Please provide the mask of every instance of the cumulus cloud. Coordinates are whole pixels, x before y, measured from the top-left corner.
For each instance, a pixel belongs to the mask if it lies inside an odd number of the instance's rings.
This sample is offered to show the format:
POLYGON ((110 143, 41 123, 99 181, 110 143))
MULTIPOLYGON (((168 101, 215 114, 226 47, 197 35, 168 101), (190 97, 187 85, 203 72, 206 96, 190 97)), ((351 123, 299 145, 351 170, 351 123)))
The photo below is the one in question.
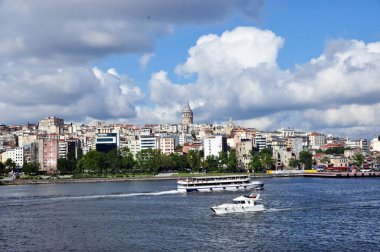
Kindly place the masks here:
POLYGON ((249 27, 239 27, 219 35, 212 34, 201 37, 189 51, 187 60, 175 68, 176 73, 182 75, 196 75, 196 81, 185 85, 173 83, 163 71, 152 75, 150 82, 151 98, 157 105, 163 107, 183 101, 187 98, 192 100, 196 121, 227 121, 231 116, 246 126, 270 128, 291 127, 322 130, 341 129, 349 131, 360 126, 372 129, 378 122, 379 114, 380 42, 370 43, 354 40, 337 40, 328 42, 323 54, 303 65, 299 65, 291 70, 278 68, 277 56, 285 40, 270 31, 249 27), (166 93, 165 90, 174 90, 166 93))
POLYGON ((11 64, 0 65, 0 89, 7 92, 0 92, 0 118, 15 122, 35 121, 46 116, 53 115, 60 116, 67 119, 80 121, 85 118, 102 119, 113 119, 133 117, 136 116, 135 104, 142 100, 144 96, 140 88, 133 83, 127 76, 118 74, 115 69, 111 69, 107 72, 103 72, 96 68, 93 69, 84 67, 78 68, 74 68, 66 67, 61 69, 49 68, 32 71, 25 70, 20 72, 20 66, 11 64))
POLYGON ((138 107, 145 96, 140 88, 127 75, 119 75, 115 69, 104 72, 90 65, 106 56, 124 53, 143 54, 140 66, 145 67, 153 56, 152 52, 157 38, 173 33, 176 27, 183 24, 193 24, 198 25, 220 21, 233 14, 239 13, 254 19, 263 4, 262 0, 249 1, 209 0, 180 1, 174 0, 162 0, 158 2, 154 0, 91 0, 69 0, 61 1, 39 0, 32 1, 16 0, 0 0, 0 87, 2 91, 0 95, 0 120, 5 123, 22 123, 27 120, 36 121, 49 115, 61 116, 68 120, 83 120, 83 118, 93 118, 115 120, 135 117, 137 110, 145 110, 138 107))
POLYGON ((14 0, 2 0, 0 4, 0 49, 0 56, 13 57, 56 57, 68 60, 82 60, 86 61, 112 53, 127 52, 148 52, 152 50, 155 38, 172 32, 175 25, 192 23, 198 24, 223 20, 227 16, 237 11, 251 18, 255 17, 263 4, 263 0, 248 1, 244 0, 233 1, 225 0, 195 0, 191 1, 163 0, 158 2, 154 0, 111 0, 107 1, 99 0, 71 0, 61 1, 39 0, 32 1, 14 0))

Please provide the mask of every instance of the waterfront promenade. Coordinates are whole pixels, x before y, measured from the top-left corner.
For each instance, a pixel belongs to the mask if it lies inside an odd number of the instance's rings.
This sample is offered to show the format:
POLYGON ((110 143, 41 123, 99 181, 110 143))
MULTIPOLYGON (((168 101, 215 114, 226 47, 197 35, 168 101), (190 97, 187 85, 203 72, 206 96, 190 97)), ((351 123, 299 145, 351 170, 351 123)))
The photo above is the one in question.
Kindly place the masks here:
POLYGON ((303 174, 304 177, 311 177, 330 178, 354 178, 373 177, 380 177, 380 172, 317 172, 319 173, 315 173, 303 174))

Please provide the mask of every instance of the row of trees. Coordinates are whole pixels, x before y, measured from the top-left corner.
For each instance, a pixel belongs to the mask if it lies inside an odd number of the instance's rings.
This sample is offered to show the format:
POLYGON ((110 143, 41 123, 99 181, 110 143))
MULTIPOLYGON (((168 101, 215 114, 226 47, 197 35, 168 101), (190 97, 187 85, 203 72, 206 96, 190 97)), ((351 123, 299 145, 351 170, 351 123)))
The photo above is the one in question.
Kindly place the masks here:
POLYGON ((169 155, 163 154, 159 149, 150 149, 142 150, 134 157, 127 147, 120 150, 114 150, 107 153, 104 153, 93 150, 89 152, 80 160, 74 165, 73 160, 63 159, 58 159, 58 170, 63 174, 70 174, 74 173, 81 174, 89 173, 100 174, 121 173, 144 174, 142 173, 153 174, 172 171, 181 172, 235 172, 239 171, 237 161, 236 151, 222 152, 217 156, 209 156, 203 160, 203 151, 191 150, 185 156, 173 153, 169 155))
MULTIPOLYGON (((239 172, 243 171, 243 165, 238 162, 236 151, 232 150, 228 152, 220 152, 218 156, 209 156, 203 159, 203 151, 191 150, 186 155, 174 154, 166 155, 157 149, 150 149, 142 150, 134 157, 127 147, 122 149, 116 149, 106 153, 99 152, 95 150, 90 151, 77 160, 73 157, 64 158, 58 159, 57 168, 61 174, 124 174, 128 173, 133 174, 156 174, 162 172, 168 172, 172 171, 179 172, 239 172)), ((252 172, 265 172, 266 170, 274 168, 275 161, 272 157, 272 150, 269 148, 259 151, 254 151, 249 155, 250 161, 247 168, 252 172)), ((299 159, 291 159, 288 166, 309 169, 313 166, 312 154, 306 150, 299 152, 299 159)), ((10 158, 3 163, 0 162, 0 175, 10 172, 16 168, 16 165, 10 158)), ((39 163, 24 163, 23 170, 25 174, 32 175, 38 173, 39 163)), ((360 167, 363 162, 364 158, 360 153, 352 158, 354 164, 360 167)))
MULTIPOLYGON (((168 172, 172 171, 179 172, 240 172, 244 171, 242 164, 239 164, 236 151, 232 150, 228 152, 220 152, 218 156, 210 156, 203 158, 204 154, 203 151, 195 150, 191 150, 185 155, 175 154, 165 155, 160 150, 154 149, 148 149, 140 151, 135 158, 127 147, 122 149, 116 149, 106 153, 99 152, 95 150, 90 151, 77 160, 72 156, 58 159, 57 164, 57 168, 61 174, 124 174, 128 173, 133 174, 156 174, 162 172, 168 172)), ((272 158, 272 153, 270 149, 263 149, 260 153, 253 151, 250 156, 251 160, 249 167, 250 171, 258 172, 262 172, 273 167, 274 161, 272 158)), ((38 173, 39 164, 33 162, 23 164, 23 172, 28 175, 34 175, 38 173)), ((0 162, 0 175, 15 170, 16 164, 9 158, 4 164, 0 162)))

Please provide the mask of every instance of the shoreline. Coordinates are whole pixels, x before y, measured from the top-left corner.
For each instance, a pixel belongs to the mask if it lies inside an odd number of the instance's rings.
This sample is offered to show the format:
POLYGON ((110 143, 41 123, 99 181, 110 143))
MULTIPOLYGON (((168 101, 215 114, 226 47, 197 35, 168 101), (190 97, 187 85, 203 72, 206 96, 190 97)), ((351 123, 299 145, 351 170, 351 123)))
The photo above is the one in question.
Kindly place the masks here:
POLYGON ((134 177, 120 178, 75 178, 43 179, 25 179, 5 180, 1 180, 0 182, 0 186, 15 185, 27 185, 48 184, 52 184, 79 183, 88 183, 111 182, 117 182, 134 181, 138 181, 161 180, 175 180, 178 178, 174 176, 168 177, 156 177, 152 176, 150 177, 146 177, 138 178, 134 177))
MULTIPOLYGON (((91 183, 110 182, 114 182, 137 181, 143 181, 166 180, 177 180, 178 178, 184 176, 173 175, 168 176, 168 175, 145 176, 137 177, 103 178, 61 178, 31 179, 18 179, 0 180, 0 186, 23 185, 32 185, 47 184, 82 183, 91 183)), ((255 179, 259 178, 269 178, 278 177, 271 175, 265 174, 259 175, 255 174, 250 177, 255 179)), ((195 175, 189 174, 189 178, 190 177, 195 175)))

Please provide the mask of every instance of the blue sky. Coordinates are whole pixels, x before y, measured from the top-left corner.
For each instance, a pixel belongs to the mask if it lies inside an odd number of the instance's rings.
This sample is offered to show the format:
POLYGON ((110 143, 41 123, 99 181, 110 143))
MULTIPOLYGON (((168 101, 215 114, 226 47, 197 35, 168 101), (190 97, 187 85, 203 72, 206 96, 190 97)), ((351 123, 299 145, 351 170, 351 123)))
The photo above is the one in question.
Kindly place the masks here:
POLYGON ((153 51, 155 55, 143 71, 139 65, 140 53, 121 55, 112 55, 92 64, 104 70, 111 68, 117 68, 120 72, 128 75, 145 87, 152 73, 165 68, 170 73, 172 78, 179 78, 171 71, 178 64, 186 60, 188 49, 193 46, 198 38, 209 33, 219 34, 239 26, 253 26, 264 29, 269 29, 285 39, 285 44, 279 53, 278 62, 282 68, 292 68, 297 64, 304 64, 312 58, 317 57, 323 52, 326 41, 340 39, 356 39, 368 42, 380 41, 380 0, 355 1, 345 0, 330 1, 326 0, 316 1, 309 0, 305 1, 291 0, 267 0, 264 5, 262 10, 257 18, 251 19, 237 14, 215 23, 199 25, 188 25, 176 27, 174 33, 157 39, 153 51))
POLYGON ((194 111, 196 122, 226 122, 231 116, 239 125, 266 130, 287 127, 357 137, 379 134, 380 83, 380 0, 357 1, 235 0, 196 0, 192 1, 162 0, 108 0, 74 0, 60 1, 38 0, 27 2, 20 0, 0 0, 0 89, 8 91, 0 93, 0 124, 35 122, 47 116, 55 115, 74 122, 88 122, 94 120, 143 124, 148 123, 178 123, 182 105, 187 98, 194 111), (145 65, 140 64, 145 56, 145 65))

